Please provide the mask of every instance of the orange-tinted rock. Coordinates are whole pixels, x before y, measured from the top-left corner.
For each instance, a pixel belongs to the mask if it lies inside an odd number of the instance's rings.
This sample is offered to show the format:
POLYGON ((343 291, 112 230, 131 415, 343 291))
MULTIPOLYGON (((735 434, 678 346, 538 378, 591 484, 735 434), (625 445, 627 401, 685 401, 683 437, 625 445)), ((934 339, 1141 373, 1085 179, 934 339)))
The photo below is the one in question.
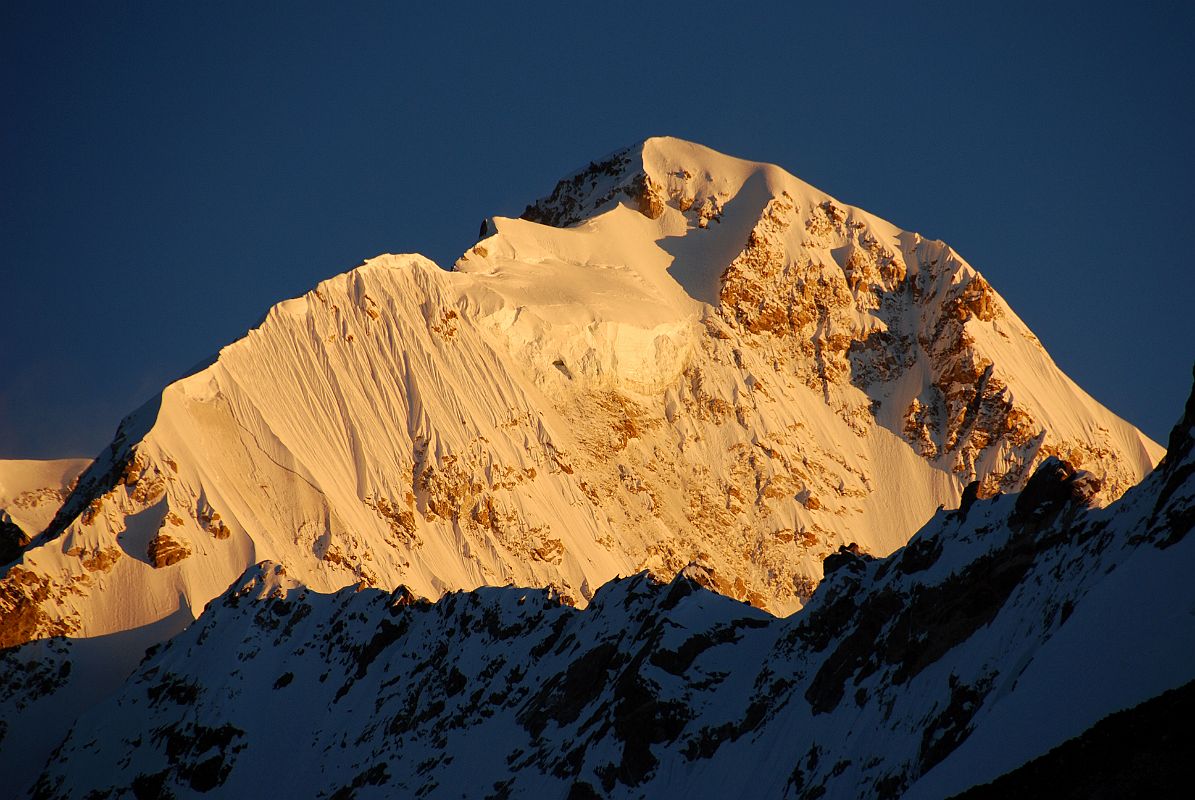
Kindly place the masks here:
POLYGON ((183 543, 173 538, 163 530, 159 531, 148 544, 147 555, 152 565, 156 568, 163 568, 179 562, 191 555, 190 549, 183 543))

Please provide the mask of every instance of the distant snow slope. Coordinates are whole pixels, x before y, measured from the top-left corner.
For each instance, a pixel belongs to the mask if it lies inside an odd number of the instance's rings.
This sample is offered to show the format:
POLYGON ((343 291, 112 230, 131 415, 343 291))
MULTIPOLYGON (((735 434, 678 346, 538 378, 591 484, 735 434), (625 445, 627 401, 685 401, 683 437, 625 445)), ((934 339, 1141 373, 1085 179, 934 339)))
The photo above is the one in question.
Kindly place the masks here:
POLYGON ((90 463, 90 459, 60 459, 56 460, 0 460, 0 565, 5 565, 18 556, 21 550, 32 538, 48 526, 68 495, 74 488, 76 479, 90 463))
POLYGON ((184 632, 151 653, 115 696, 82 715, 37 782, 36 798, 119 796, 248 796, 266 785, 278 796, 350 797, 725 798, 941 798, 999 775, 1085 730, 1110 713, 1136 704, 1195 678, 1195 585, 1195 393, 1158 470, 1109 508, 1090 508, 1097 480, 1052 458, 1040 466, 1020 494, 985 500, 968 491, 959 510, 937 513, 907 546, 881 560, 843 550, 826 559, 827 576, 803 611, 782 620, 706 589, 715 583, 708 571, 693 564, 666 585, 641 574, 602 586, 585 610, 572 609, 544 590, 490 587, 427 602, 405 590, 343 589, 333 594, 314 593, 279 563, 251 567, 184 632))
POLYGON ((273 308, 259 326, 127 420, 50 526, 0 583, 3 645, 57 633, 92 636, 154 623, 183 608, 199 609, 249 565, 265 558, 285 562, 294 578, 321 592, 358 582, 386 588, 404 582, 422 596, 487 584, 549 585, 582 604, 603 581, 647 568, 666 577, 693 560, 710 570, 720 591, 780 613, 797 608, 820 578, 822 558, 848 540, 881 555, 898 547, 939 505, 956 503, 962 486, 979 477, 984 495, 1020 487, 1034 464, 1058 454, 1099 476, 1105 502, 1142 478, 1161 452, 1155 444, 1087 396, 1061 372, 1003 300, 954 251, 841 203, 774 166, 739 160, 677 139, 658 138, 619 153, 567 179, 518 219, 490 219, 486 236, 447 273, 420 256, 382 256, 273 308))

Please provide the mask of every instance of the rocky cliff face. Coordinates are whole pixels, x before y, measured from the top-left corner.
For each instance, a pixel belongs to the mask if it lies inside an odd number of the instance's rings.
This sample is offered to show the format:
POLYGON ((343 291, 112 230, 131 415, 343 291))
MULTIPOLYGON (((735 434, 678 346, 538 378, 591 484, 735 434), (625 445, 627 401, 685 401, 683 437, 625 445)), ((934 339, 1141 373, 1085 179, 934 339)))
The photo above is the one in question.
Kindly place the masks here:
MULTIPOLYGON (((939 512, 905 547, 882 559, 845 546, 826 561, 826 577, 802 611, 783 620, 712 591, 717 579, 695 563, 664 584, 644 573, 601 586, 585 610, 571 608, 555 592, 510 587, 451 593, 432 604, 406 590, 344 589, 330 595, 312 592, 276 563, 259 564, 243 574, 188 630, 151 652, 115 696, 81 717, 38 779, 35 797, 78 797, 90 792, 184 797, 215 790, 238 796, 254 791, 266 774, 274 791, 331 797, 777 797, 943 797, 999 776, 1090 728, 1107 715, 1188 683, 1195 677, 1189 574, 1195 563, 1195 479, 1190 418, 1183 418, 1161 469, 1108 508, 1093 507, 1095 476, 1054 458, 1039 465, 1020 494, 983 499, 973 483, 960 510, 939 512)), ((1154 704, 1150 713, 1176 731, 1179 720, 1154 704)))

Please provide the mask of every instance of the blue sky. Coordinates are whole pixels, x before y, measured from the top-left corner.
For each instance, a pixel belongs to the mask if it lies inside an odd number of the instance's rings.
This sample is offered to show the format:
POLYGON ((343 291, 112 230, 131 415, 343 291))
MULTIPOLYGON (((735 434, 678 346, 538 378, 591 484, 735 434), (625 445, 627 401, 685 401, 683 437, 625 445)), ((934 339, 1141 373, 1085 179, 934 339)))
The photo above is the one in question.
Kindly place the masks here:
POLYGON ((448 266, 469 245, 485 215, 514 215, 574 167, 650 134, 675 134, 742 157, 775 162, 817 187, 912 230, 949 242, 984 274, 1042 340, 1060 366, 1094 397, 1162 441, 1189 391, 1194 338, 1191 237, 1194 217, 1195 65, 1188 42, 1195 18, 1189 4, 1013 3, 762 3, 743 9, 729 3, 540 5, 276 4, 202 3, 89 4, 9 2, 0 7, 0 288, 0 458, 93 455, 108 442, 119 420, 168 382, 248 329, 270 305, 381 252, 421 252, 448 266))

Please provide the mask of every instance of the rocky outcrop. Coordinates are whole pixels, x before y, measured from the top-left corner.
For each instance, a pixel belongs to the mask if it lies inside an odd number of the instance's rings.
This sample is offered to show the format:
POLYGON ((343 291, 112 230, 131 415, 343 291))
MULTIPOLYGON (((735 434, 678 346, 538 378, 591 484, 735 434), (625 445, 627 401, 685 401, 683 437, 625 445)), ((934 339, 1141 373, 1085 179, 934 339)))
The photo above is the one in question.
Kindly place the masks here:
POLYGON ((31 541, 31 537, 22 530, 6 511, 0 510, 0 564, 6 564, 15 560, 27 544, 31 541))
POLYGON ((76 581, 63 585, 45 576, 20 566, 11 566, 0 584, 0 649, 16 646, 35 639, 68 635, 76 632, 80 628, 77 614, 48 613, 46 607, 72 590, 76 581))
POLYGON ((191 551, 189 547, 163 530, 158 532, 150 541, 147 550, 147 556, 152 566, 156 568, 162 568, 170 566, 179 562, 191 555, 191 551))
POLYGON ((550 195, 527 206, 521 215, 522 219, 556 227, 563 227, 575 224, 612 203, 624 199, 633 201, 640 209, 652 207, 645 177, 635 169, 633 148, 626 148, 598 162, 591 162, 586 168, 559 182, 550 195))

